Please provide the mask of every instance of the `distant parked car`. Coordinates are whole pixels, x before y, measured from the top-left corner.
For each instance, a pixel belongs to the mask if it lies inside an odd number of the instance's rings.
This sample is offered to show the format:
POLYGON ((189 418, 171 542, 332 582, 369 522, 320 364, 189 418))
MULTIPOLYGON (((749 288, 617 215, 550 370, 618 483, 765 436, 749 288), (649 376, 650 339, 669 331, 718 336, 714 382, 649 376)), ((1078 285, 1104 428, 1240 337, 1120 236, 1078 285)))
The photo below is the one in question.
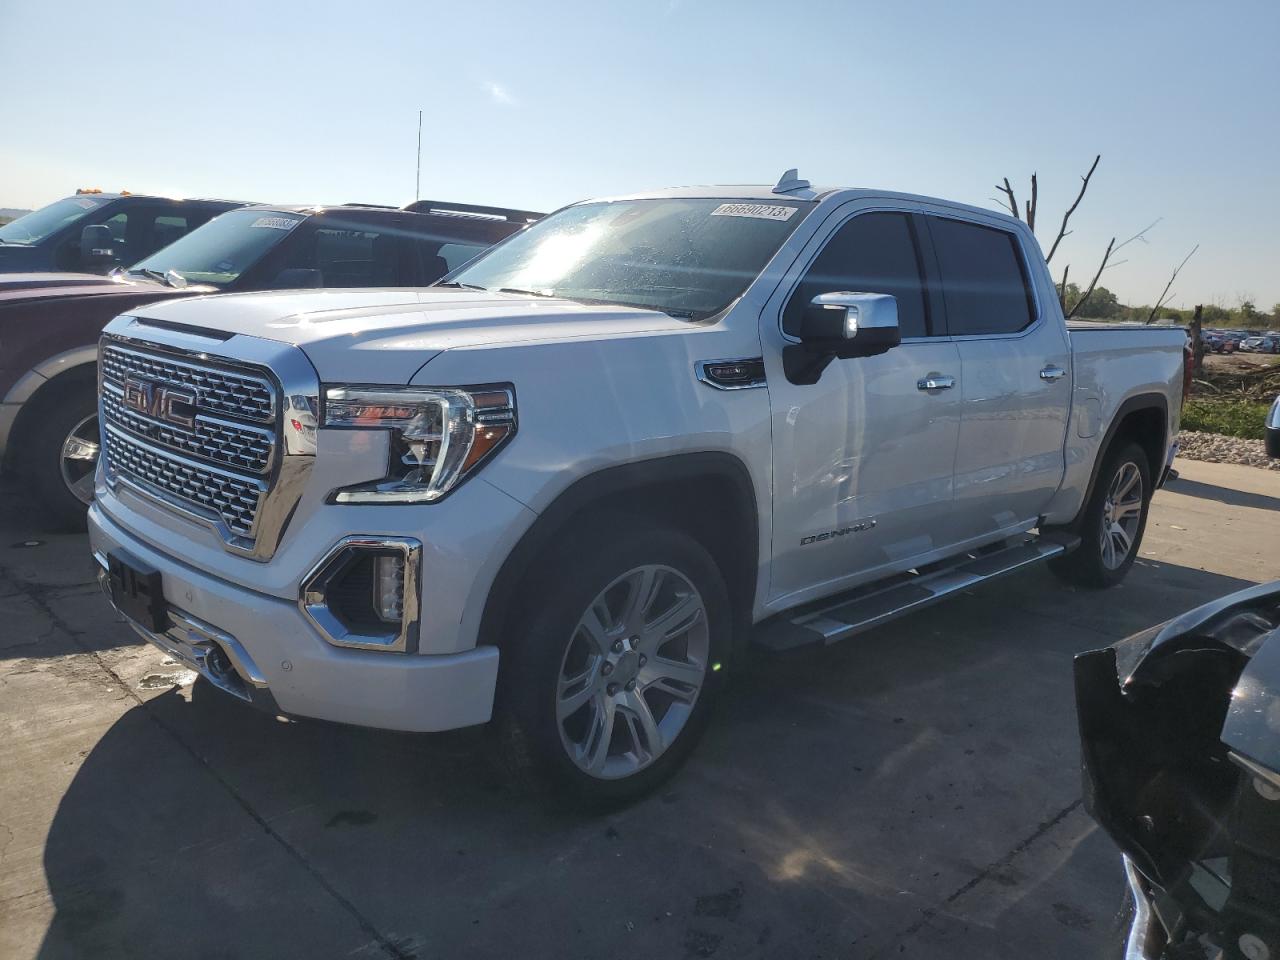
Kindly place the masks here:
POLYGON ((1280 353, 1280 336, 1263 335, 1246 338, 1241 345, 1241 350, 1245 352, 1258 353, 1280 353))
POLYGON ((60 528, 82 528, 86 505, 91 500, 99 447, 97 404, 97 343, 100 331, 114 316, 148 302, 189 296, 289 288, 427 286, 541 215, 526 211, 424 201, 403 209, 365 205, 317 206, 252 206, 231 210, 127 269, 106 277, 78 274, 0 274, 0 464, 6 472, 21 472, 60 528))
POLYGON ((241 202, 220 200, 187 200, 136 194, 112 194, 90 189, 62 199, 0 226, 0 274, 37 271, 77 271, 103 274, 120 265, 136 262, 169 244, 223 212, 245 204, 241 202))

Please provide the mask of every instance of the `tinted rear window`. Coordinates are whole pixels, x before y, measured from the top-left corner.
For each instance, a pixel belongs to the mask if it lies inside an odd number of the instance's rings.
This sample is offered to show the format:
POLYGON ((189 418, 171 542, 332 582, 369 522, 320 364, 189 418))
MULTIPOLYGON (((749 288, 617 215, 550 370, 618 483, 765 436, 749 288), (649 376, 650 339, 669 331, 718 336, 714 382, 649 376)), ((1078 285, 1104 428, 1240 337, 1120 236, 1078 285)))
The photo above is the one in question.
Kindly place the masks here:
POLYGON ((1014 333, 1026 327, 1033 321, 1032 301, 1015 236, 1005 231, 956 220, 929 217, 930 229, 940 270, 950 334, 959 336, 1014 333))

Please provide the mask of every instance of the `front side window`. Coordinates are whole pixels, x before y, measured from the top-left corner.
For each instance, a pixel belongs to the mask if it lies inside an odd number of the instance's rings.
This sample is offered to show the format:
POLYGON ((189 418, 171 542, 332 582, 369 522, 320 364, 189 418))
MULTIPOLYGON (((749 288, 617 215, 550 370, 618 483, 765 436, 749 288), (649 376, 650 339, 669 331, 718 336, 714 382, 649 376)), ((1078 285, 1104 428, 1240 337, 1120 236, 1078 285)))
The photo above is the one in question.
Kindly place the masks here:
POLYGON ((1029 326, 1034 318, 1033 301, 1016 238, 1007 231, 952 219, 929 217, 929 225, 941 277, 949 329, 954 336, 1014 334, 1029 326))
MULTIPOLYGON (((85 197, 72 197, 60 200, 18 218, 0 227, 0 242, 28 246, 36 244, 70 224, 105 206, 109 201, 101 198, 85 197)), ((94 221, 85 220, 86 225, 94 221)))
POLYGON ((289 212, 242 208, 222 214, 179 238, 133 266, 128 273, 163 277, 171 269, 191 283, 206 283, 221 287, 229 285, 285 239, 307 217, 289 212))
POLYGON ((891 212, 858 214, 838 229, 809 268, 783 312, 783 328, 788 334, 796 335, 806 305, 817 295, 832 292, 856 292, 889 294, 896 298, 901 338, 923 337, 928 335, 925 289, 913 226, 907 215, 891 212))
POLYGON ((539 221, 450 277, 450 282, 483 288, 659 310, 680 318, 699 319, 721 312, 745 291, 811 207, 808 202, 772 200, 757 202, 694 198, 661 198, 643 200, 585 203, 570 207, 539 221))

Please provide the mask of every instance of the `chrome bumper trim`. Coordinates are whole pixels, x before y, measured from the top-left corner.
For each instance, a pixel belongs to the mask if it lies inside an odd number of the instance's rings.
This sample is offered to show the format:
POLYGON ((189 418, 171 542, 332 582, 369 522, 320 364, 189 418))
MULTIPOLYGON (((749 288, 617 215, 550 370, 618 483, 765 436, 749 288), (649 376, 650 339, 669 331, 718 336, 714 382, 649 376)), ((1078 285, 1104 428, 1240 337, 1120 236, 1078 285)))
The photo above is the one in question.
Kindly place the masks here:
POLYGON ((1165 935, 1152 906, 1147 882, 1129 858, 1124 856, 1124 864, 1129 894, 1133 902, 1133 918, 1126 938, 1124 960, 1158 960, 1164 949, 1165 935))
MULTIPOLYGON (((263 705, 262 701, 270 697, 267 680, 246 650, 233 636, 194 616, 170 605, 167 612, 172 625, 163 633, 156 633, 125 615, 121 615, 131 628, 143 638, 167 654, 203 676, 219 689, 247 702, 263 705)), ((99 550, 93 555, 99 566, 98 582, 109 602, 111 601, 106 558, 99 550)))

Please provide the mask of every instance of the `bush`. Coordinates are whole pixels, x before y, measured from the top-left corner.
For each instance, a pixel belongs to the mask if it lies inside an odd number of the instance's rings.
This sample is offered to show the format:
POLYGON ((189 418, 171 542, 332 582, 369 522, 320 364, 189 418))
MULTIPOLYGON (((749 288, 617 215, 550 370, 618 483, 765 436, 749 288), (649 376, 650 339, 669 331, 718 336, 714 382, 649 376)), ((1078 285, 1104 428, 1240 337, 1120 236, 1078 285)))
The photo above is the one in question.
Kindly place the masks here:
POLYGON ((1181 429, 1207 432, 1242 438, 1263 439, 1265 422, 1269 403, 1244 400, 1215 400, 1200 398, 1191 398, 1184 404, 1181 420, 1181 429))

